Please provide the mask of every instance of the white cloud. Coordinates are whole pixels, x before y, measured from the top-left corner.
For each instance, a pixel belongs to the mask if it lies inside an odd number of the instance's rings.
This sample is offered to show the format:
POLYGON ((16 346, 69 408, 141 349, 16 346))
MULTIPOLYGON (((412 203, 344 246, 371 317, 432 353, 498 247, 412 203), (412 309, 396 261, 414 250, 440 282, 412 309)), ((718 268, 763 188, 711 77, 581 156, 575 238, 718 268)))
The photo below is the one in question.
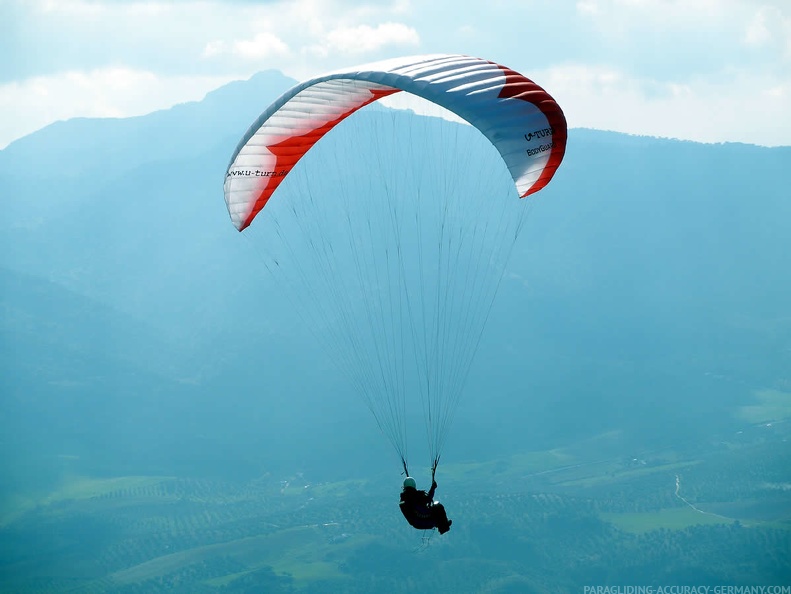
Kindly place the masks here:
POLYGON ((661 23, 695 23, 700 16, 706 16, 711 21, 728 15, 728 11, 738 4, 741 0, 579 0, 576 5, 577 10, 583 14, 595 15, 608 19, 640 19, 650 16, 652 20, 646 24, 650 26, 656 26, 661 23))
POLYGON ((144 114, 179 103, 200 99, 209 91, 228 82, 231 78, 199 76, 161 77, 151 72, 124 68, 107 68, 88 71, 69 71, 46 77, 36 77, 20 82, 0 85, 0 113, 19 113, 23 106, 25 117, 8 117, 0 120, 0 148, 4 148, 12 140, 30 133, 55 121, 77 116, 88 117, 127 117, 144 114))
POLYGON ((605 35, 617 35, 637 39, 647 34, 683 33, 691 36, 684 39, 675 38, 674 42, 691 42, 698 35, 704 36, 714 31, 723 36, 735 31, 742 31, 743 23, 749 23, 743 36, 745 43, 760 44, 772 39, 779 40, 782 32, 788 33, 790 3, 786 0, 577 0, 576 11, 583 18, 593 23, 605 35))
POLYGON ((275 34, 268 32, 263 32, 248 40, 238 40, 231 43, 221 40, 215 40, 207 43, 202 54, 203 58, 211 58, 225 54, 229 54, 249 60, 259 60, 280 55, 286 55, 290 52, 288 45, 275 34))
POLYGON ((225 41, 219 40, 214 40, 207 43, 202 53, 202 57, 209 58, 221 55, 228 52, 227 45, 225 41))
POLYGON ((340 27, 330 31, 326 36, 328 48, 338 50, 345 53, 356 54, 375 51, 383 47, 391 45, 400 45, 415 46, 419 45, 420 39, 416 30, 401 23, 388 22, 373 27, 369 25, 360 25, 353 27, 340 27))
POLYGON ((743 38, 743 42, 749 47, 762 48, 777 46, 781 53, 782 59, 786 61, 791 61, 791 16, 776 6, 763 5, 758 8, 746 26, 743 38))
POLYGON ((771 41, 772 36, 767 23, 767 11, 764 9, 760 9, 753 19, 748 25, 745 33, 744 40, 747 45, 756 46, 763 45, 771 41))
POLYGON ((287 44, 275 35, 271 33, 265 32, 257 35, 251 40, 247 40, 239 41, 234 44, 234 51, 239 55, 251 59, 259 59, 280 54, 287 54, 289 50, 287 44))
POLYGON ((596 15, 600 10, 599 3, 595 0, 579 0, 576 4, 576 8, 579 13, 585 15, 596 15))
POLYGON ((9 29, 12 34, 0 35, 0 76, 9 83, 0 86, 0 109, 11 116, 0 122, 0 145, 55 120, 74 116, 135 115, 195 98, 229 80, 245 78, 262 69, 275 68, 296 79, 404 53, 456 51, 486 57, 523 71, 560 99, 572 126, 586 126, 701 140, 740 140, 769 144, 791 144, 787 111, 791 81, 791 21, 788 0, 579 0, 575 3, 497 1, 459 12, 455 0, 424 2, 405 0, 279 0, 232 3, 216 0, 0 0, 0 33, 9 29), (510 41, 528 34, 530 44, 515 44, 510 41))
POLYGON ((416 30, 400 23, 389 22, 395 13, 405 14, 411 9, 408 0, 397 2, 350 3, 345 0, 285 0, 231 4, 217 0, 134 0, 119 2, 88 0, 0 0, 0 20, 9 15, 11 28, 19 33, 0 39, 0 52, 10 52, 25 59, 5 61, 0 54, 0 71, 8 82, 0 85, 0 106, 4 113, 15 115, 0 122, 0 147, 55 120, 76 117, 130 116, 168 107, 174 103, 194 99, 230 80, 245 78, 262 69, 277 68, 290 77, 301 78, 348 64, 348 54, 358 55, 361 62, 377 58, 380 48, 417 44, 419 40, 416 30), (10 1, 12 12, 2 8, 10 1), (30 70, 47 75, 29 75, 30 70))
POLYGON ((537 74, 534 79, 547 88, 564 109, 570 127, 596 128, 635 134, 709 142, 738 141, 772 146, 788 144, 787 130, 791 128, 791 115, 786 108, 791 102, 791 82, 779 83, 772 79, 748 73, 734 73, 734 77, 717 81, 696 80, 685 83, 669 83, 646 79, 631 78, 617 69, 582 65, 568 65, 537 74))

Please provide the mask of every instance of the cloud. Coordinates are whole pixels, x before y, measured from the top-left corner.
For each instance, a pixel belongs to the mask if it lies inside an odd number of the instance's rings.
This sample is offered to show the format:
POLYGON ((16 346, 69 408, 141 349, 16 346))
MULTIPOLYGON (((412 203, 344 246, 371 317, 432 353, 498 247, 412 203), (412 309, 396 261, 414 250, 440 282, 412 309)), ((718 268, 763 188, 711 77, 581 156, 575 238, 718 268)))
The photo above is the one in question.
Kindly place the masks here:
POLYGON ((37 0, 0 0, 0 108, 15 115, 0 124, 0 144, 56 119, 84 115, 133 115, 199 97, 211 88, 208 83, 247 78, 259 70, 274 68, 298 80, 333 69, 407 53, 460 52, 493 59, 523 72, 563 98, 572 124, 698 139, 726 139, 790 145, 788 117, 782 108, 791 84, 791 23, 788 0, 579 0, 575 3, 494 1, 461 12, 454 0, 419 2, 410 0, 37 0), (538 80, 541 73, 557 79, 538 80))
POLYGON ((745 32, 742 39, 749 44, 763 43, 771 39, 780 39, 779 35, 789 27, 788 0, 658 0, 578 0, 575 6, 580 17, 595 25, 605 37, 615 35, 619 38, 639 41, 647 35, 664 35, 668 33, 691 35, 673 40, 685 44, 693 42, 699 37, 708 38, 712 33, 728 37, 745 32), (748 23, 746 32, 742 31, 744 23, 748 23))
POLYGON ((288 45, 272 33, 265 32, 257 35, 251 40, 247 41, 239 41, 234 44, 234 49, 236 53, 249 59, 258 59, 276 54, 288 54, 288 45))
POLYGON ((203 58, 210 58, 227 54, 249 60, 259 60, 280 55, 288 55, 290 51, 288 45, 276 35, 268 32, 263 32, 248 40, 238 40, 231 43, 220 40, 211 41, 207 43, 202 54, 203 58))
POLYGON ((710 20, 717 20, 728 15, 728 11, 738 4, 741 0, 579 0, 576 4, 577 11, 583 14, 620 22, 641 20, 651 27, 670 24, 676 25, 697 23, 699 25, 698 17, 706 15, 710 20), (650 17, 651 21, 645 21, 646 17, 650 17))
POLYGON ((749 47, 761 48, 777 46, 785 62, 791 61, 791 17, 775 6, 760 6, 746 26, 743 38, 744 44, 749 47))
POLYGON ((745 33, 744 40, 747 45, 754 46, 764 45, 772 41, 772 34, 770 31, 767 20, 767 10, 760 10, 748 25, 745 33))
POLYGON ((0 147, 55 120, 73 117, 129 116, 167 107, 176 102, 200 98, 205 92, 230 80, 247 78, 261 69, 277 68, 287 75, 302 78, 348 64, 347 55, 358 55, 363 62, 385 56, 375 53, 392 46, 414 46, 420 42, 417 31, 406 24, 391 21, 396 14, 405 15, 411 8, 407 0, 394 3, 383 0, 362 3, 349 0, 274 0, 266 2, 232 2, 205 0, 0 0, 0 59, 0 73, 0 105, 5 113, 16 114, 0 123, 0 147))
POLYGON ((330 31, 326 36, 327 47, 349 54, 357 54, 375 51, 387 46, 393 45, 418 46, 421 41, 416 30, 401 23, 388 22, 373 27, 369 25, 360 25, 352 27, 340 27, 330 31))
POLYGON ((789 144, 786 130, 791 129, 791 116, 786 108, 791 102, 791 81, 781 82, 765 75, 745 72, 734 73, 732 78, 711 80, 699 79, 683 83, 661 81, 649 78, 636 78, 614 67, 577 64, 553 68, 537 74, 534 79, 547 88, 563 107, 570 127, 596 128, 635 134, 709 142, 737 141, 773 146, 789 144))
POLYGON ((55 121, 70 118, 78 115, 84 117, 127 117, 145 114, 170 105, 200 99, 208 92, 230 81, 228 77, 195 76, 163 77, 151 72, 118 67, 97 69, 89 71, 67 71, 51 76, 34 77, 23 81, 0 85, 0 113, 20 113, 22 105, 26 117, 4 118, 0 121, 0 150, 13 140, 30 133, 55 121))

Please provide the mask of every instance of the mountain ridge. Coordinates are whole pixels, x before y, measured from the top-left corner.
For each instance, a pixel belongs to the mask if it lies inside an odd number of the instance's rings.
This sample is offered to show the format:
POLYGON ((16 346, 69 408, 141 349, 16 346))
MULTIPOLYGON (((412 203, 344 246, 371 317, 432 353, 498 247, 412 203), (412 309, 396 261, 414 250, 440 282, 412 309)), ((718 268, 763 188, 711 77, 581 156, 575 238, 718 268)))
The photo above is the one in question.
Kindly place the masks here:
MULTIPOLYGON (((770 148, 732 143, 714 145, 571 128, 566 158, 551 185, 541 192, 511 260, 476 359, 457 423, 471 443, 486 443, 475 427, 497 427, 504 415, 514 423, 491 448, 531 447, 567 439, 581 422, 585 432, 631 426, 634 438, 663 440, 657 417, 691 434, 702 415, 712 428, 728 426, 735 406, 749 403, 755 389, 783 386, 791 365, 791 324, 787 315, 791 280, 781 272, 791 268, 791 206, 785 194, 791 147, 770 148), (715 375, 734 378, 725 384, 711 379, 715 375)), ((211 398, 230 398, 238 407, 214 433, 219 434, 248 417, 273 430, 266 418, 300 418, 296 434, 322 423, 326 430, 367 417, 365 407, 355 398, 270 277, 262 273, 250 239, 232 229, 222 198, 222 178, 233 147, 255 117, 294 81, 269 71, 209 93, 204 100, 128 120, 76 121, 54 125, 0 150, 0 184, 3 200, 1 268, 46 281, 85 298, 83 314, 89 319, 95 302, 147 326, 151 334, 142 338, 107 327, 107 340, 119 340, 131 351, 170 348, 157 363, 175 369, 159 386, 154 363, 142 363, 146 391, 175 403, 161 421, 163 427, 178 427, 192 397, 217 414, 211 398), (182 378, 199 378, 197 392, 169 389, 182 378), (42 154, 39 173, 21 167, 35 154, 42 154), (113 137, 121 140, 113 150, 100 151, 113 137), (45 164, 61 154, 65 157, 50 167, 45 164)), ((46 349, 47 335, 19 334, 10 324, 3 335, 9 349, 24 341, 27 350, 46 349)), ((59 399, 60 390, 21 365, 13 370, 48 398, 59 399)), ((349 169, 365 170, 364 156, 350 155, 349 169)), ((431 119, 431 127, 452 131, 458 124, 431 119)), ((69 332, 68 314, 51 319, 69 332)), ((203 433, 213 420, 208 414, 197 422, 203 433)), ((398 121, 423 118, 399 111, 398 121)), ((97 343, 89 355, 98 361, 102 348, 97 343)), ((320 456, 314 450, 296 457, 320 456)))

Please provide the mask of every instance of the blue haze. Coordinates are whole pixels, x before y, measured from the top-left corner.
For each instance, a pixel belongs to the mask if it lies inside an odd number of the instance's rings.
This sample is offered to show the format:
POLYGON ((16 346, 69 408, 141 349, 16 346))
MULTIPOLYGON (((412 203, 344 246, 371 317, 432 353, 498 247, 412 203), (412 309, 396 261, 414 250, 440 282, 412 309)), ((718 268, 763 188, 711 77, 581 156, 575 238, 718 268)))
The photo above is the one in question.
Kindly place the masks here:
MULTIPOLYGON (((217 447, 243 450, 281 430, 268 424, 294 418, 287 404, 321 391, 320 401, 342 398, 346 390, 335 384, 336 394, 326 394, 327 370, 298 319, 291 318, 256 267, 255 253, 230 227, 221 194, 221 181, 232 147, 259 110, 291 83, 273 71, 210 93, 204 101, 128 120, 74 120, 58 123, 12 144, 0 154, 3 193, 2 248, 6 400, 14 402, 18 413, 5 419, 53 456, 91 436, 123 448, 125 431, 135 444, 156 427, 151 450, 176 457, 203 434, 209 451, 217 447), (236 423, 248 426, 250 443, 242 444, 236 423), (265 418, 259 429, 249 421, 251 409, 265 418), (52 414, 47 423, 39 415, 34 400, 52 414), (279 406, 273 393, 288 393, 279 406), (50 351, 53 365, 39 361, 50 351)), ((791 149, 737 145, 707 145, 572 128, 565 163, 534 208, 514 254, 476 362, 458 424, 475 418, 482 437, 505 417, 518 420, 512 439, 562 440, 586 430, 633 427, 645 438, 662 438, 666 423, 681 431, 706 419, 719 424, 751 397, 738 381, 757 382, 789 370, 790 233, 791 208, 785 183, 791 149)), ((364 421, 359 404, 341 401, 335 423, 364 421)), ((474 441, 477 430, 459 429, 474 441)), ((300 414, 299 428, 311 421, 300 414)))
MULTIPOLYGON (((48 492, 69 476, 164 475, 243 480, 301 472, 320 480, 371 477, 397 484, 399 467, 368 413, 267 276, 259 273, 255 251, 230 225, 221 193, 227 159, 246 127, 267 104, 293 83, 278 73, 266 72, 210 93, 205 100, 137 118, 61 121, 0 150, 0 279, 1 473, 3 502, 27 492, 48 492)), ((709 145, 572 128, 562 169, 537 200, 512 256, 490 318, 444 456, 454 462, 476 462, 520 452, 552 449, 616 431, 620 437, 610 454, 624 456, 681 443, 702 443, 744 427, 737 410, 754 402, 757 389, 789 390, 791 363, 791 147, 767 148, 738 144, 709 145)), ((431 126, 457 126, 437 120, 431 126)))

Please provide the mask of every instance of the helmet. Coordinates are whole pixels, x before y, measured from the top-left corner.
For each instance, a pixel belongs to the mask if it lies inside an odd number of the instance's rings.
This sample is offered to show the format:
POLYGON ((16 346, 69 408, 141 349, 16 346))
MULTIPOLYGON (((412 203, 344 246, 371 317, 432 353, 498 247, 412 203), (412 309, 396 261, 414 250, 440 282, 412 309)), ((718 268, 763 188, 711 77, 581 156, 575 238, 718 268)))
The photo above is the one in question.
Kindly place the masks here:
POLYGON ((403 487, 406 488, 411 488, 416 489, 416 482, 414 478, 407 476, 404 481, 403 483, 403 487))

